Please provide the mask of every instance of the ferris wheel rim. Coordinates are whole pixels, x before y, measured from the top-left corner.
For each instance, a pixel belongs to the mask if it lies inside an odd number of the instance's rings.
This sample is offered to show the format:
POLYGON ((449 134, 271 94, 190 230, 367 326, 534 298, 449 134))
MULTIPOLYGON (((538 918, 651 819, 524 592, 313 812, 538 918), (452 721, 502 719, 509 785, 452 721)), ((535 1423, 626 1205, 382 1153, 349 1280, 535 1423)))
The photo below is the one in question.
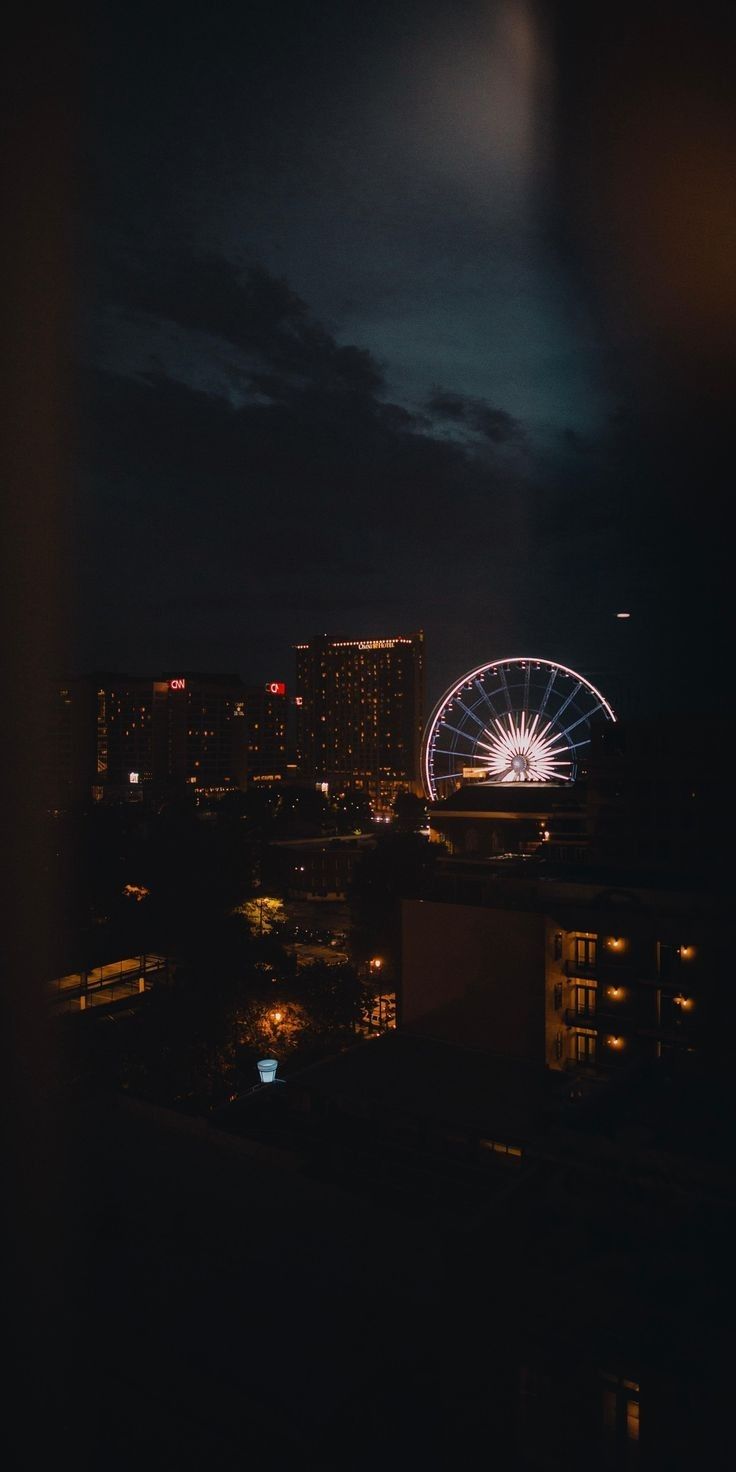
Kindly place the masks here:
POLYGON ((535 666, 561 673, 578 681, 593 695, 598 703, 595 709, 603 709, 612 722, 617 723, 617 717, 610 703, 598 688, 584 675, 563 663, 538 656, 520 655, 487 661, 465 673, 446 690, 434 707, 426 726, 422 742, 421 761, 422 780, 429 798, 436 801, 435 784, 437 780, 451 780, 450 774, 445 778, 435 778, 429 769, 429 760, 434 736, 442 714, 452 699, 460 693, 462 688, 490 670, 508 666, 535 666))

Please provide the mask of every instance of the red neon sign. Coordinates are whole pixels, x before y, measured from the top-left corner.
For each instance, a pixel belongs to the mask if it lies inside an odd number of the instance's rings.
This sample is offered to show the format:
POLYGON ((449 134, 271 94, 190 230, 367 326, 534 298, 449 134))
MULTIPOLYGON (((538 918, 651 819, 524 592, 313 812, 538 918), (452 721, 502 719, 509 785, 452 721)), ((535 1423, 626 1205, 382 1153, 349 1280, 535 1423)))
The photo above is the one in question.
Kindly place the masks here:
POLYGON ((267 682, 265 688, 267 693, 284 696, 286 693, 286 684, 282 682, 277 682, 267 682))
POLYGON ((174 678, 169 681, 169 687, 171 691, 180 690, 184 690, 186 687, 186 679, 180 677, 178 678, 174 678))

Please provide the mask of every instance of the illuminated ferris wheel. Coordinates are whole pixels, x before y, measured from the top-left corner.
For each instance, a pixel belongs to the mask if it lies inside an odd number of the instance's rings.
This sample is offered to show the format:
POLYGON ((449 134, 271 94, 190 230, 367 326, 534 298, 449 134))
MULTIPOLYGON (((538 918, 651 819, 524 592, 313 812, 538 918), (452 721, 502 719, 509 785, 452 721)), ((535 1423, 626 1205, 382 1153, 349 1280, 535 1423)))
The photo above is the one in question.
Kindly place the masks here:
POLYGON ((506 784, 517 783, 568 784, 578 775, 579 757, 591 740, 590 729, 594 717, 615 721, 615 714, 606 699, 588 680, 567 667, 539 658, 512 658, 486 664, 470 672, 448 690, 436 706, 425 731, 422 747, 422 777, 426 795, 432 800, 442 799, 464 783, 506 784))

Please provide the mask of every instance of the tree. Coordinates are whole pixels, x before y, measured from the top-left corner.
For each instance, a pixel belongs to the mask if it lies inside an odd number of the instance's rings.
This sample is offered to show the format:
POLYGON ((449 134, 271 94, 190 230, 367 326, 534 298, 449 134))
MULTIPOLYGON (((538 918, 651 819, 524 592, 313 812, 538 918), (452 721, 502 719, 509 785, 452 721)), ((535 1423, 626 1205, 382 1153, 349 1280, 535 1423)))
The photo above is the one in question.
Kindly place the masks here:
POLYGON ((371 830, 373 822, 369 799, 363 790, 355 788, 347 788, 342 792, 335 794, 330 803, 330 811, 333 816, 337 832, 344 834, 371 830))
POLYGON ((396 797, 393 806, 395 830, 400 833, 415 833, 426 826, 427 820, 427 806, 426 799, 417 796, 410 792, 399 792, 396 797))
POLYGON ((415 834, 402 834, 389 831, 381 834, 375 849, 362 857, 356 868, 349 896, 351 915, 351 948, 356 959, 365 966, 374 956, 382 960, 381 974, 383 984, 397 984, 400 978, 401 946, 401 899, 421 897, 425 892, 434 870, 436 859, 435 846, 422 836, 415 834))
POLYGON ((353 965, 334 965, 317 961, 300 969, 293 990, 306 1012, 313 1031, 322 1034, 353 1030, 362 1022, 367 1000, 367 993, 353 965))

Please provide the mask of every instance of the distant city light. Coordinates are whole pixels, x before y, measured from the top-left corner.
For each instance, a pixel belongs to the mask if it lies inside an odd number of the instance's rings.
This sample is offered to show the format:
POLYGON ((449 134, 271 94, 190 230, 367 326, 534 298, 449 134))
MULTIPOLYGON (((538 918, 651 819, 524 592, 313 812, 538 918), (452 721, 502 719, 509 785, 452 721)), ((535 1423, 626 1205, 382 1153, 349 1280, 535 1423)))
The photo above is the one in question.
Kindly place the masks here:
POLYGON ((630 612, 623 611, 616 614, 617 619, 629 619, 631 616, 630 612))
POLYGON ((132 771, 129 774, 129 784, 139 784, 139 773, 132 771))

